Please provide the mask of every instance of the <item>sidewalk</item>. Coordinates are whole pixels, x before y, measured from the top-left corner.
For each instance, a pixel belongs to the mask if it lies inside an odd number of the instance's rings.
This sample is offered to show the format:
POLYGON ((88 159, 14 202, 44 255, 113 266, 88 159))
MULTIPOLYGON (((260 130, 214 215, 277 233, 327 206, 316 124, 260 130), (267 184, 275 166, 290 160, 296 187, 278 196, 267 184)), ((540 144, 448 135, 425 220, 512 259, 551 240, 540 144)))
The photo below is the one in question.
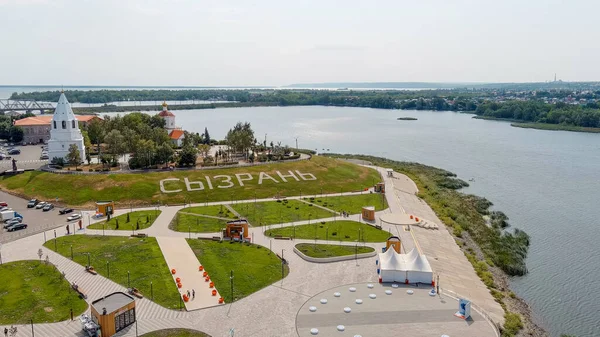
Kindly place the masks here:
POLYGON ((157 241, 170 270, 176 269, 176 274, 172 275, 175 283, 176 278, 180 278, 182 286, 179 290, 182 297, 188 291, 195 290, 195 298, 190 297, 189 301, 184 303, 186 307, 187 311, 195 310, 219 305, 218 300, 221 297, 217 290, 216 296, 212 296, 212 291, 217 289, 208 287, 211 281, 205 281, 202 271, 199 271, 199 266, 201 265, 190 247, 183 237, 157 237, 157 241))

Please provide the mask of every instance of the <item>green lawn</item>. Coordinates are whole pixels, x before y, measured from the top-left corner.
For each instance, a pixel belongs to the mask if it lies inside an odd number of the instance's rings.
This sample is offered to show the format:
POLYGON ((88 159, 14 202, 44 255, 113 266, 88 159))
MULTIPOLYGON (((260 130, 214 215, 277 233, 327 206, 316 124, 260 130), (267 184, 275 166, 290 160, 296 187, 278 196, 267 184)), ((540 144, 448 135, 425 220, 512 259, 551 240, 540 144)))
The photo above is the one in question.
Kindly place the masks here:
POLYGON ((178 212, 168 227, 174 231, 183 232, 206 233, 218 232, 222 229, 226 227, 226 220, 223 220, 192 215, 188 214, 183 214, 180 212, 178 212))
MULTIPOLYGON (((234 270, 234 296, 236 300, 249 295, 281 279, 281 260, 266 248, 258 245, 203 240, 193 239, 187 240, 196 255, 214 282, 217 289, 226 302, 231 302, 230 271, 234 270)), ((284 268, 285 276, 289 272, 287 264, 284 268)), ((284 252, 291 255, 291 252, 284 252)))
MULTIPOLYGON (((21 174, 0 177, 0 186, 5 189, 32 198, 47 200, 58 198, 62 202, 69 205, 83 205, 92 206, 94 200, 114 200, 118 206, 127 207, 131 203, 140 205, 160 202, 164 204, 195 202, 238 200, 257 198, 271 198, 279 194, 283 196, 306 195, 318 193, 334 193, 363 190, 381 179, 377 171, 344 161, 314 155, 311 160, 277 163, 247 167, 209 170, 176 171, 137 174, 77 175, 62 175, 38 171, 32 171, 21 174), (191 182, 202 181, 205 189, 187 191, 184 177, 191 182), (181 190, 180 192, 168 193, 161 193, 159 181, 170 178, 174 180, 164 182, 165 187, 168 191, 181 190), (304 180, 295 173, 296 170, 304 174, 311 173, 317 180, 304 180), (286 183, 278 176, 277 171, 287 176, 292 170, 299 180, 288 176, 286 183), (260 171, 265 173, 275 180, 264 177, 259 185, 260 171), (251 175, 251 180, 243 180, 242 187, 235 174, 244 179, 251 175), (212 188, 208 187, 207 176, 210 180, 212 188), (218 188, 218 186, 233 186, 230 188, 218 188), (231 178, 231 183, 224 182, 231 178)), ((191 188, 199 188, 198 185, 192 184, 191 188)))
POLYGON ((339 212, 345 211, 351 214, 360 214, 362 211, 362 207, 367 206, 374 206, 376 211, 384 210, 388 207, 384 194, 366 192, 365 194, 349 196, 331 196, 327 197, 323 196, 311 197, 304 198, 306 201, 314 203, 339 212))
POLYGON ((191 213, 205 215, 213 216, 217 217, 230 218, 234 219, 236 217, 228 208, 223 205, 210 205, 212 206, 207 206, 187 207, 181 210, 181 212, 191 213))
POLYGON ((77 316, 87 310, 87 303, 71 290, 69 283, 53 265, 38 261, 19 261, 0 264, 0 273, 2 282, 0 282, 0 325, 19 324, 29 324, 32 318, 34 323, 46 323, 63 321, 70 319, 70 310, 73 309, 73 315, 77 316))
MULTIPOLYGON (((87 265, 89 251, 91 264, 100 274, 126 287, 128 286, 128 270, 130 273, 130 285, 139 289, 145 297, 151 299, 151 281, 153 286, 154 301, 167 308, 179 308, 179 293, 155 238, 142 238, 78 235, 57 238, 58 253, 68 258, 71 257, 71 244, 73 248, 74 261, 83 266, 87 265)), ((49 249, 54 250, 54 240, 49 240, 44 245, 49 249)))
POLYGON ((88 226, 89 229, 99 229, 114 230, 127 230, 131 231, 133 228, 141 230, 150 227, 162 211, 158 210, 148 210, 144 211, 135 211, 120 215, 113 218, 109 221, 104 221, 97 223, 88 226), (116 228, 117 221, 119 225, 119 228, 116 228), (129 213, 129 223, 127 220, 129 213), (138 222, 139 224, 139 229, 138 226, 138 222))
POLYGON ((265 231, 265 235, 270 236, 280 235, 286 237, 293 237, 299 239, 310 239, 338 241, 357 241, 360 228, 360 242, 384 242, 392 235, 388 232, 381 230, 369 225, 353 221, 344 220, 321 223, 320 221, 309 225, 291 226, 280 228, 276 228, 265 231))
POLYGON ((317 258, 326 258, 331 257, 352 255, 357 254, 368 253, 374 251, 372 247, 356 246, 330 245, 323 244, 301 243, 294 246, 304 254, 310 257, 317 258))
POLYGON ((232 205, 235 210, 243 216, 247 218, 251 225, 255 227, 276 224, 308 220, 310 215, 310 219, 316 219, 333 217, 333 213, 320 208, 302 202, 297 200, 287 200, 279 202, 274 201, 251 203, 243 203, 232 205))
POLYGON ((166 329, 164 330, 160 330, 152 332, 147 334, 141 335, 141 337, 211 337, 204 333, 198 331, 185 329, 166 329))

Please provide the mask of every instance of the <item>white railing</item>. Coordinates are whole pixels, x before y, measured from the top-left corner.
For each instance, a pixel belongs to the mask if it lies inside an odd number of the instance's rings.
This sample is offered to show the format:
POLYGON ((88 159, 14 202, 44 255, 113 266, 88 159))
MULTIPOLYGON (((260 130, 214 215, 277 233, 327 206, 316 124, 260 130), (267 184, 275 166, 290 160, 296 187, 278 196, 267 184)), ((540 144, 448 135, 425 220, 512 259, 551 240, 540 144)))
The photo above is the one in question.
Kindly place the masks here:
MULTIPOLYGON (((495 323, 494 321, 484 308, 482 308, 471 301, 471 308, 484 317, 493 328, 497 337, 501 336, 499 324, 495 323)), ((441 288, 440 291, 441 294, 444 294, 458 301, 460 299, 468 299, 468 297, 459 294, 451 290, 441 288)))

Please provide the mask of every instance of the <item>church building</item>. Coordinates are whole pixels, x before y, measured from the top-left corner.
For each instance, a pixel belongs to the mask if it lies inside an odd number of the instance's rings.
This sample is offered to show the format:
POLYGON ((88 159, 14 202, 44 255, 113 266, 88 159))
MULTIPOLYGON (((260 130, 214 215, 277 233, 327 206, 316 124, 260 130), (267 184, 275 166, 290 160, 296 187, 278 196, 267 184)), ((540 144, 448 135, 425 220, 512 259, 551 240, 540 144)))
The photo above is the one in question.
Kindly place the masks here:
POLYGON ((75 144, 79 149, 81 161, 85 162, 85 153, 84 140, 80 129, 79 128, 79 124, 65 95, 64 92, 62 92, 55 110, 50 127, 50 139, 48 142, 48 154, 50 159, 57 157, 66 159, 71 144, 75 144))
POLYGON ((181 128, 176 126, 175 119, 175 115, 168 110, 168 105, 164 101, 161 107, 163 107, 162 111, 158 115, 165 120, 165 127, 173 145, 177 147, 181 147, 183 143, 184 136, 184 132, 181 128))

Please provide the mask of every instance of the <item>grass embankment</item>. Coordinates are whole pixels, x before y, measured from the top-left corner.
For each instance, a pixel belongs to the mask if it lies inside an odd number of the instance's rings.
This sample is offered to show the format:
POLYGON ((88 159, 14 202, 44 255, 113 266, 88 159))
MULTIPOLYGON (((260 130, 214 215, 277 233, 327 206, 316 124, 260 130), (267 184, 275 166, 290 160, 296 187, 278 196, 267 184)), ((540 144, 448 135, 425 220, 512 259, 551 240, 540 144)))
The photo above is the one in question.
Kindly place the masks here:
MULTIPOLYGON (((128 270, 130 274, 130 286, 138 288, 146 298, 151 299, 151 281, 153 286, 154 301, 167 308, 179 308, 179 293, 155 238, 142 238, 78 235, 57 238, 58 253, 70 259, 72 245, 74 261, 83 266, 88 264, 88 252, 90 256, 90 262, 99 274, 126 287, 128 286, 128 270)), ((54 251, 54 240, 49 240, 43 246, 54 251)))
MULTIPOLYGON (((91 205, 91 200, 112 200, 126 208, 130 203, 139 204, 157 203, 168 204, 190 202, 221 201, 259 198, 271 198, 279 194, 283 196, 323 193, 336 193, 362 190, 380 180, 379 174, 374 170, 349 163, 319 156, 315 156, 310 160, 277 163, 249 167, 206 170, 175 171, 138 174, 76 175, 62 175, 36 171, 10 176, 1 176, 0 187, 28 196, 46 200, 54 199, 57 195, 61 197, 61 201, 69 205, 91 205), (184 178, 194 181, 202 181, 205 189, 197 191, 187 191, 184 178), (165 182, 165 188, 170 191, 181 189, 178 193, 161 193, 159 183, 162 179, 173 178, 180 180, 165 182), (244 181, 241 187, 235 174, 247 174, 251 174, 252 180, 244 181), (286 175, 292 170, 300 181, 288 176, 285 183, 279 176, 276 171, 286 175), (303 180, 296 172, 315 174, 316 180, 303 180), (268 174, 276 181, 263 177, 262 184, 258 184, 260 171, 268 174), (231 180, 232 188, 219 188, 216 186, 229 186, 225 177, 214 177, 226 174, 231 180), (206 177, 210 179, 213 189, 209 188, 206 177)), ((242 180, 248 176, 241 176, 242 180)))
POLYGON ((295 226, 291 226, 266 230, 265 235, 270 236, 280 235, 286 237, 292 237, 298 239, 310 239, 338 241, 380 242, 386 241, 391 235, 390 233, 376 228, 372 226, 354 221, 344 220, 321 223, 323 222, 315 222, 315 224, 295 226))
POLYGON ((255 227, 284 223, 294 222, 333 217, 333 213, 318 207, 296 200, 282 200, 265 202, 245 203, 230 205, 234 209, 249 221, 251 225, 255 227))
POLYGON ((566 131, 579 132, 596 133, 600 133, 600 128, 584 127, 570 125, 560 124, 536 123, 511 123, 511 126, 515 127, 524 128, 555 131, 566 131))
POLYGON ((183 232, 208 233, 217 232, 226 227, 226 221, 233 220, 237 217, 228 208, 223 205, 213 205, 209 206, 187 207, 178 212, 168 227, 174 231, 183 232), (218 217, 223 219, 210 218, 212 217, 218 217), (201 215, 207 215, 207 218, 201 215))
POLYGON ((367 193, 359 195, 343 196, 338 195, 336 196, 329 196, 305 197, 303 200, 340 212, 344 211, 350 214, 360 214, 362 211, 362 207, 367 206, 373 206, 377 212, 386 209, 388 206, 384 194, 365 192, 367 193))
POLYGON ((141 335, 141 337, 210 337, 210 336, 202 332, 197 331, 193 330, 183 329, 163 329, 165 330, 160 330, 141 335))
POLYGON ((153 210, 148 210, 144 211, 134 211, 114 217, 109 221, 104 221, 92 224, 86 228, 93 229, 120 230, 140 230, 145 229, 151 226, 159 215, 160 215, 161 211, 153 210), (117 227, 117 222, 119 226, 117 227))
MULTIPOLYGON (((190 239, 188 243, 211 278, 220 294, 227 302, 231 302, 230 271, 234 270, 234 296, 235 300, 245 297, 281 279, 281 260, 273 253, 261 246, 252 244, 232 243, 226 241, 222 242, 204 240, 190 239)), ((286 276, 289 271, 288 266, 284 265, 284 272, 286 276)))
POLYGON ((0 274, 2 278, 0 285, 0 325, 19 324, 29 324, 32 319, 34 323, 47 323, 63 321, 70 318, 70 310, 73 309, 73 315, 77 316, 87 309, 87 303, 71 290, 69 283, 53 265, 38 261, 19 261, 0 264, 0 274))
MULTIPOLYGON (((342 155, 346 157, 369 161, 378 166, 389 167, 410 177, 417 185, 419 189, 419 197, 426 201, 440 219, 449 227, 468 259, 473 265, 476 272, 489 289, 491 293, 506 311, 503 337, 510 337, 515 335, 514 331, 519 330, 520 316, 509 312, 505 303, 512 301, 507 287, 498 287, 498 281, 506 282, 500 278, 496 280, 491 268, 499 268, 510 276, 523 275, 527 272, 525 261, 529 244, 529 236, 524 232, 516 229, 512 232, 504 230, 509 226, 507 217, 501 212, 488 210, 492 203, 484 198, 461 193, 457 190, 469 184, 457 178, 453 173, 440 169, 416 163, 399 162, 371 156, 353 155, 342 155), (486 224, 485 216, 489 216, 491 220, 491 225, 486 224)), ((518 307, 516 301, 514 307, 518 307)))
POLYGON ((326 258, 331 257, 344 256, 367 253, 375 251, 372 247, 356 246, 330 245, 325 244, 299 243, 295 247, 304 254, 310 257, 317 258, 326 258))

